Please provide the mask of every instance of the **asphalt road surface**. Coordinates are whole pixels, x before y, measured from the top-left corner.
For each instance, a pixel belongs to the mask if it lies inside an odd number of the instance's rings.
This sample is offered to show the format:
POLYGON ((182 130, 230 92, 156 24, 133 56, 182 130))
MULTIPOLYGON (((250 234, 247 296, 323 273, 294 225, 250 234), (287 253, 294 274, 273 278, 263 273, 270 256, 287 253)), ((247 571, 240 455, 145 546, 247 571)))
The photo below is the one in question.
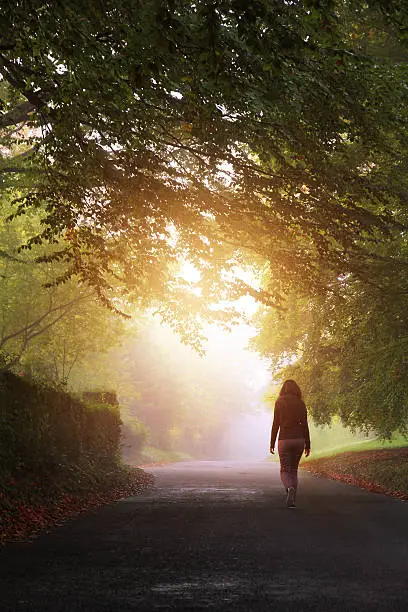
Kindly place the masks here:
POLYGON ((302 473, 296 509, 286 509, 277 463, 190 462, 150 470, 156 475, 155 486, 150 490, 75 519, 31 543, 8 545, 0 551, 0 610, 37 612, 193 610, 270 611, 357 611, 408 610, 408 503, 302 473))

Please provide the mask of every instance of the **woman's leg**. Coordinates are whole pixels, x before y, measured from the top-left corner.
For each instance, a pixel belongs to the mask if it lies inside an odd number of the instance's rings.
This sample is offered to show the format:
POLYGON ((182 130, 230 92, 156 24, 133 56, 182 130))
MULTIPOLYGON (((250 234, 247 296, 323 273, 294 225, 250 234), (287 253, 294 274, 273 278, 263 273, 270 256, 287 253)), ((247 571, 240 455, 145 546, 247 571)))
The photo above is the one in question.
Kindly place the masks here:
POLYGON ((286 490, 292 485, 292 481, 290 467, 291 463, 290 459, 289 440, 278 440, 278 450, 280 461, 280 474, 282 482, 286 490))
POLYGON ((278 449, 280 460, 280 465, 281 479, 285 489, 294 488, 296 492, 298 484, 298 466, 304 450, 305 441, 302 437, 301 439, 296 439, 278 440, 278 449))

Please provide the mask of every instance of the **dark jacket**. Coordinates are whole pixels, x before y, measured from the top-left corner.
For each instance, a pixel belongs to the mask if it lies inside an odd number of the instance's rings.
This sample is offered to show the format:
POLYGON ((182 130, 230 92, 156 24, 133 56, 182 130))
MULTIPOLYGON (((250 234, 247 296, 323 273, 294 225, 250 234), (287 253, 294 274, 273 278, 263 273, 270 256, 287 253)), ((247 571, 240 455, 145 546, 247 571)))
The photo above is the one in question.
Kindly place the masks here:
POLYGON ((271 434, 271 449, 275 446, 277 435, 279 429, 279 440, 288 439, 305 438, 305 449, 310 451, 310 438, 307 417, 306 407, 303 401, 298 397, 294 395, 280 395, 275 404, 274 416, 271 434))

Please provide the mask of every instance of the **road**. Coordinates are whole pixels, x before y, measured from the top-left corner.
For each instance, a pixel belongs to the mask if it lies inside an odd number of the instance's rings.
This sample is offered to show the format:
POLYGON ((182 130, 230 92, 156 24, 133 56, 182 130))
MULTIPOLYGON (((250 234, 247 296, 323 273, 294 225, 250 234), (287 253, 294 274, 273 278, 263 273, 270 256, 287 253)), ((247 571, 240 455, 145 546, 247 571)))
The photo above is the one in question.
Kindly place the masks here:
POLYGON ((0 553, 0 610, 37 612, 193 610, 274 611, 375 611, 408 610, 408 503, 302 473, 297 509, 286 509, 277 463, 190 462, 152 469, 157 481, 152 489, 76 519, 29 543, 8 545, 0 553))

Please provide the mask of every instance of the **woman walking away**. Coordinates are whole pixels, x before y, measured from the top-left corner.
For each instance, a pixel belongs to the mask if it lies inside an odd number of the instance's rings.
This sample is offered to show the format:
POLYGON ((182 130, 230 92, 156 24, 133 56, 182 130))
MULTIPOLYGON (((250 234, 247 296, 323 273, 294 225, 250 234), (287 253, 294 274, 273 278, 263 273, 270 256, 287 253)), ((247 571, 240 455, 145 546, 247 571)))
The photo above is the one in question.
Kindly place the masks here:
POLYGON ((281 389, 275 405, 273 422, 271 434, 270 452, 274 454, 274 448, 279 429, 278 453, 279 451, 281 479, 287 493, 286 506, 294 509, 298 482, 298 464, 304 451, 307 458, 310 453, 310 438, 305 404, 302 399, 300 388, 294 380, 286 380, 281 389))

